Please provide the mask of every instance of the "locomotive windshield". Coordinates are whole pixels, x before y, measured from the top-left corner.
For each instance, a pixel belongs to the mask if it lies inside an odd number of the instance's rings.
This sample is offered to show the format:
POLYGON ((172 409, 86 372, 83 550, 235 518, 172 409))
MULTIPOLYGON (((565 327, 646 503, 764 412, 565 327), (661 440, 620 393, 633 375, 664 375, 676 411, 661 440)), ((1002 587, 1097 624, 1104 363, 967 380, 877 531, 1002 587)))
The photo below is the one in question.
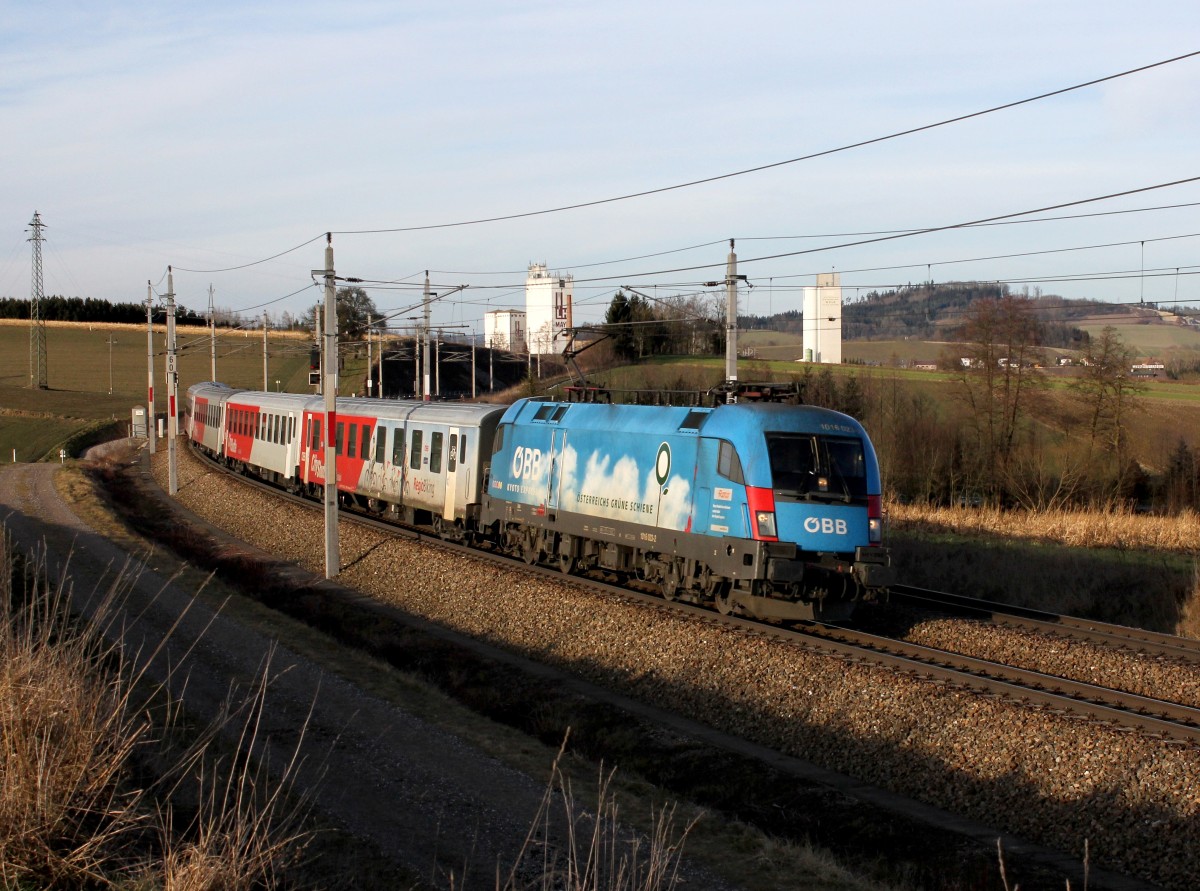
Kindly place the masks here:
POLYGON ((799 434, 767 433, 766 439, 773 480, 772 486, 778 498, 792 496, 802 500, 865 501, 867 494, 866 464, 862 442, 858 438, 818 436, 799 434))

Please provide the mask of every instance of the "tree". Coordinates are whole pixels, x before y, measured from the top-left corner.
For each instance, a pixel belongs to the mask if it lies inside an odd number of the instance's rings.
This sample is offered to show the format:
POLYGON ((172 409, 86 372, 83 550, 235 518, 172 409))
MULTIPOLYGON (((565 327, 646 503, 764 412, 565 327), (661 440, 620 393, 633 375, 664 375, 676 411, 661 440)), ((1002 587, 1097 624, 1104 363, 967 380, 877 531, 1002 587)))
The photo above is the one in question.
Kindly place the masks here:
POLYGON ((1029 405, 1040 381, 1041 352, 1039 346, 1039 328, 1030 299, 1006 294, 998 298, 984 298, 973 303, 963 330, 967 355, 957 371, 974 430, 979 474, 993 495, 1002 494, 1029 405))
POLYGON ((379 313, 373 302, 364 289, 357 287, 344 287, 336 291, 336 303, 339 338, 347 340, 360 339, 366 334, 370 318, 378 319, 379 313))
POLYGON ((1135 399, 1144 390, 1144 386, 1129 374, 1134 352, 1124 343, 1116 328, 1106 325, 1100 335, 1092 340, 1081 375, 1074 390, 1089 409, 1089 456, 1098 446, 1115 455, 1118 465, 1124 464, 1126 440, 1125 423, 1129 411, 1136 407, 1135 399))
POLYGON ((624 291, 618 291, 614 296, 605 315, 605 330, 611 338, 615 355, 621 359, 630 360, 636 357, 638 348, 631 323, 633 319, 633 310, 624 291))

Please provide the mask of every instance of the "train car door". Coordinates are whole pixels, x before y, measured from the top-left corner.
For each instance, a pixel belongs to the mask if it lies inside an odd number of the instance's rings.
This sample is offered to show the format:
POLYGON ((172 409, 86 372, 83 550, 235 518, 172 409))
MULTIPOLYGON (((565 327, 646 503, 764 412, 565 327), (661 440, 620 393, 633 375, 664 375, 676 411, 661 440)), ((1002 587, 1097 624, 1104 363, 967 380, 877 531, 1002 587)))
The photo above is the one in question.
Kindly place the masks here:
POLYGON ((296 414, 289 410, 281 419, 283 426, 281 433, 285 453, 284 466, 284 478, 289 480, 293 478, 298 467, 298 440, 296 436, 296 414))
POLYGON ((444 507, 442 516, 446 520, 453 521, 455 517, 455 510, 458 485, 459 468, 464 466, 460 453, 461 441, 460 430, 456 427, 449 427, 449 437, 444 507))

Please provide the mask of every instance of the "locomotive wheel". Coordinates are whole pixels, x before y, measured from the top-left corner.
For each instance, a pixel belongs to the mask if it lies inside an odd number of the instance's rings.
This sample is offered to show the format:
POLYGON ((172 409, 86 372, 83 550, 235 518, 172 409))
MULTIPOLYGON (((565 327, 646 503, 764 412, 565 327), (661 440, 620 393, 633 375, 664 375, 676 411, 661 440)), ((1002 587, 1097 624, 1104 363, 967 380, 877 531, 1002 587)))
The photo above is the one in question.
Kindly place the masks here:
POLYGON ((732 615, 733 607, 730 596, 730 588, 726 585, 718 585, 713 595, 714 604, 717 611, 724 616, 732 615))
POLYGON ((562 573, 568 575, 575 571, 577 562, 573 554, 573 541, 569 535, 563 535, 559 537, 557 556, 556 558, 558 567, 562 573))
POLYGON ((675 599, 678 595, 681 581, 679 575, 677 566, 672 564, 671 568, 664 574, 660 584, 661 592, 664 599, 670 601, 675 599))
POLYGON ((540 550, 537 541, 537 535, 536 531, 532 529, 527 529, 523 537, 521 544, 521 557, 525 563, 531 565, 537 562, 540 550))

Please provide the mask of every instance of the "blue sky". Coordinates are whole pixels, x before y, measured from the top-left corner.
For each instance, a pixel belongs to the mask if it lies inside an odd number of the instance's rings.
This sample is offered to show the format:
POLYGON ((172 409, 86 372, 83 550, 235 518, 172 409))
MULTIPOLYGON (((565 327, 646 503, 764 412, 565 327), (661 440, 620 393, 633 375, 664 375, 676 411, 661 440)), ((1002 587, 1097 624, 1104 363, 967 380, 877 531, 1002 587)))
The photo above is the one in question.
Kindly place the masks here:
MULTIPOLYGON (((515 306, 530 261, 576 275, 577 322, 598 318, 620 283, 661 294, 695 292, 697 282, 720 277, 730 237, 755 288, 742 294, 743 313, 799 308, 798 288, 828 269, 841 270, 848 297, 925 278, 1008 280, 1068 297, 1200 301, 1199 236, 1198 207, 1019 225, 961 229, 844 249, 845 234, 943 226, 1200 176, 1200 57, 1035 103, 862 148, 683 189, 573 210, 476 225, 364 234, 364 230, 414 229, 598 201, 778 162, 989 108, 1200 49, 1200 5, 1174 2, 956 2, 835 4, 802 2, 578 2, 16 3, 9 0, 0 27, 0 163, 0 295, 30 296, 29 220, 36 209, 46 223, 45 292, 143 301, 148 280, 162 292, 169 263, 181 303, 203 310, 211 283, 218 306, 247 313, 301 313, 320 297, 309 272, 323 264, 323 232, 331 230, 339 275, 413 283, 429 268, 436 289, 472 285, 437 307, 435 322, 478 328, 484 309, 515 306), (1084 247, 1088 250, 964 262, 970 258, 1084 247), (1050 283, 1040 277, 1131 276, 1050 283), (812 253, 756 262, 750 258, 815 249, 812 253), (255 262, 317 239, 271 262, 255 262)), ((1200 202, 1199 183, 1078 207, 1076 213, 1200 202)), ((403 310, 415 300, 408 289, 370 289, 380 308, 403 310)))

